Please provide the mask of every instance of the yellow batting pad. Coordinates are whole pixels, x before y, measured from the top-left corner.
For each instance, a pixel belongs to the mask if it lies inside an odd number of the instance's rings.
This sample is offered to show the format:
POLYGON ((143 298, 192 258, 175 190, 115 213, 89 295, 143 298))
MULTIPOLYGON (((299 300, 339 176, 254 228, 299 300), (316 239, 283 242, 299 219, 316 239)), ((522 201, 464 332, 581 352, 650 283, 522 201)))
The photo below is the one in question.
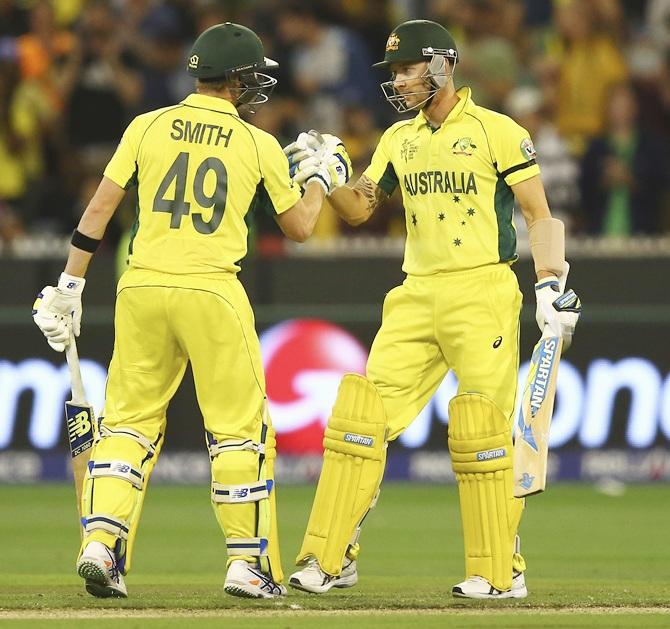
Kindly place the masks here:
POLYGON ((208 445, 212 462, 212 503, 215 514, 227 540, 228 566, 233 560, 242 559, 251 562, 258 562, 262 571, 270 574, 276 583, 281 583, 283 576, 279 549, 274 476, 274 463, 276 456, 276 438, 264 405, 260 441, 255 443, 252 439, 216 441, 212 435, 208 435, 208 445))
POLYGON ((386 456, 386 442, 387 424, 382 401, 376 388, 368 379, 358 375, 346 374, 341 382, 336 401, 324 435, 324 461, 304 541, 297 559, 298 565, 312 555, 317 558, 322 569, 331 576, 340 574, 343 561, 350 544, 357 551, 356 541, 359 526, 367 513, 374 504, 382 480, 386 456))
POLYGON ((89 542, 100 541, 114 550, 120 570, 124 575, 130 570, 134 542, 148 482, 162 445, 162 436, 153 444, 147 437, 129 429, 111 430, 103 427, 101 437, 93 447, 84 484, 81 509, 83 514, 84 536, 80 550, 80 554, 89 542))
POLYGON ((492 400, 483 395, 468 393, 454 397, 449 406, 449 446, 453 468, 458 483, 464 536, 466 572, 466 577, 475 576, 485 577, 498 590, 510 590, 512 583, 513 559, 517 568, 522 565, 523 558, 515 554, 515 538, 524 502, 513 497, 512 440, 512 426, 492 400))

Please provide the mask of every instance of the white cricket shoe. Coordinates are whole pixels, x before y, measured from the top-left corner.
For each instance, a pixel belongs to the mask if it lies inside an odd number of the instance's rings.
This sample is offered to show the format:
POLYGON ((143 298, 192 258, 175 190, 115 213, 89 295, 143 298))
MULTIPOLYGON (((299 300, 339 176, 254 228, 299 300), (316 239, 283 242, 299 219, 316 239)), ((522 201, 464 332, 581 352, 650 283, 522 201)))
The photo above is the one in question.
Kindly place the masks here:
POLYGON ((356 561, 346 557, 340 575, 333 576, 323 572, 316 558, 310 558, 307 564, 303 569, 292 574, 289 580, 289 585, 297 589, 313 593, 324 593, 334 587, 339 588, 346 588, 354 586, 358 581, 356 561))
POLYGON ((272 598, 284 595, 288 592, 283 585, 275 583, 269 575, 262 572, 244 560, 236 560, 232 561, 228 569, 224 585, 224 591, 230 595, 247 598, 272 598))
POLYGON ((123 577, 118 570, 115 556, 113 552, 101 542, 93 541, 87 545, 77 563, 77 574, 84 579, 87 592, 94 596, 102 598, 114 597, 119 598, 127 598, 127 591, 123 577))
POLYGON ((478 576, 470 577, 452 588, 452 596, 459 598, 488 599, 525 598, 528 594, 525 582, 524 572, 515 572, 513 576, 511 589, 506 591, 498 590, 482 577, 478 576))

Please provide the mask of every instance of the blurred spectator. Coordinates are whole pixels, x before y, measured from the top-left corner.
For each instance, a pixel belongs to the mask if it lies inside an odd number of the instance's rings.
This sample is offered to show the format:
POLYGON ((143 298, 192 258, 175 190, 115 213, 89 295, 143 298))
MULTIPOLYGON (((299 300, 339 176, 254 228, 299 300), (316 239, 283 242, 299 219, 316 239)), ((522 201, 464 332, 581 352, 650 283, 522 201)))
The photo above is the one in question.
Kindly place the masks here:
POLYGON ((302 96, 308 99, 305 126, 339 133, 343 127, 343 106, 354 105, 373 106, 378 103, 378 84, 370 66, 372 62, 365 46, 359 37, 351 30, 325 23, 318 10, 318 5, 305 2, 283 4, 277 17, 280 36, 286 44, 293 47, 290 59, 290 68, 296 88, 302 96))
POLYGON ((501 108, 506 97, 517 83, 519 72, 517 53, 512 42, 499 33, 503 27, 514 30, 516 22, 513 16, 508 13, 517 7, 517 2, 502 3, 495 0, 474 0, 462 3, 461 16, 465 36, 463 41, 457 41, 459 52, 459 61, 454 75, 456 84, 469 86, 472 90, 473 99, 478 105, 497 110, 501 108))
POLYGON ((73 147, 83 152, 82 157, 87 161, 92 160, 102 166, 109 157, 119 141, 131 113, 138 108, 142 94, 142 86, 138 70, 139 62, 128 50, 123 41, 123 32, 118 27, 117 17, 106 3, 97 1, 88 4, 82 15, 77 43, 64 68, 63 89, 66 102, 65 119, 69 139, 73 147))
POLYGON ((12 56, 9 48, 4 45, 0 47, 7 56, 0 58, 0 202, 4 202, 16 212, 25 212, 25 203, 31 184, 36 181, 42 170, 42 163, 39 113, 34 106, 40 103, 32 98, 28 86, 21 82, 18 60, 12 56))
POLYGON ((670 0, 648 0, 647 7, 646 23, 653 40, 660 50, 666 53, 670 53, 670 0))
POLYGON ((539 89, 531 87, 522 87, 513 91, 506 100, 505 111, 530 133, 537 153, 537 160, 542 172, 542 179, 552 215, 564 221, 569 229, 577 210, 579 201, 578 179, 579 175, 579 165, 569 152, 566 143, 546 114, 542 95, 539 89))
POLYGON ((667 147, 655 137, 643 131, 638 122, 635 96, 629 84, 624 83, 614 87, 607 95, 607 127, 605 133, 592 141, 589 145, 582 162, 581 182, 582 196, 587 229, 591 233, 612 236, 626 236, 636 233, 649 233, 660 231, 661 205, 668 180, 667 147))
POLYGON ((558 74, 556 101, 556 121, 560 132, 568 139, 574 152, 582 153, 589 139, 601 133, 604 129, 606 99, 611 87, 626 78, 628 73, 621 50, 621 46, 610 32, 604 30, 603 23, 597 22, 596 3, 574 0, 556 0, 555 23, 558 29, 558 41, 554 51, 550 51, 558 74))

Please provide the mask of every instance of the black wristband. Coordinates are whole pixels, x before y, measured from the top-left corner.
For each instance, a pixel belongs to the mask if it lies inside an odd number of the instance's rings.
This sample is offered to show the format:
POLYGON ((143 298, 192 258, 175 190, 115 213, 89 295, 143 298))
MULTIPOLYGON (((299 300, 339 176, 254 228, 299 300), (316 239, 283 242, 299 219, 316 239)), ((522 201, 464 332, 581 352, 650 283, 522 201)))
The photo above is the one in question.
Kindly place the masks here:
POLYGON ((75 229, 72 235, 71 242, 72 246, 90 253, 95 253, 101 241, 90 237, 82 233, 75 229))

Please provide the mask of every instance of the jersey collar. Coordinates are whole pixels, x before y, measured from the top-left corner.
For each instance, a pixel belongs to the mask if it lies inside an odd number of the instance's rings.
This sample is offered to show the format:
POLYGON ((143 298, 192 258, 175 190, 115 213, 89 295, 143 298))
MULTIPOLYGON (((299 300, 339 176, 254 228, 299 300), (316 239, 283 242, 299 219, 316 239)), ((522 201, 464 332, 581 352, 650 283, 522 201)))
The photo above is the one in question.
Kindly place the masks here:
POLYGON ((182 104, 195 107, 212 110, 225 113, 229 113, 235 115, 239 115, 234 105, 229 101, 222 98, 196 93, 192 93, 183 100, 182 104))
MULTIPOLYGON (((471 97, 471 91, 469 87, 461 87, 456 92, 459 97, 459 101, 450 112, 441 126, 459 120, 467 110, 469 110, 473 104, 471 97)), ((424 125, 430 126, 423 110, 420 110, 415 119, 415 124, 420 127, 424 125)))

